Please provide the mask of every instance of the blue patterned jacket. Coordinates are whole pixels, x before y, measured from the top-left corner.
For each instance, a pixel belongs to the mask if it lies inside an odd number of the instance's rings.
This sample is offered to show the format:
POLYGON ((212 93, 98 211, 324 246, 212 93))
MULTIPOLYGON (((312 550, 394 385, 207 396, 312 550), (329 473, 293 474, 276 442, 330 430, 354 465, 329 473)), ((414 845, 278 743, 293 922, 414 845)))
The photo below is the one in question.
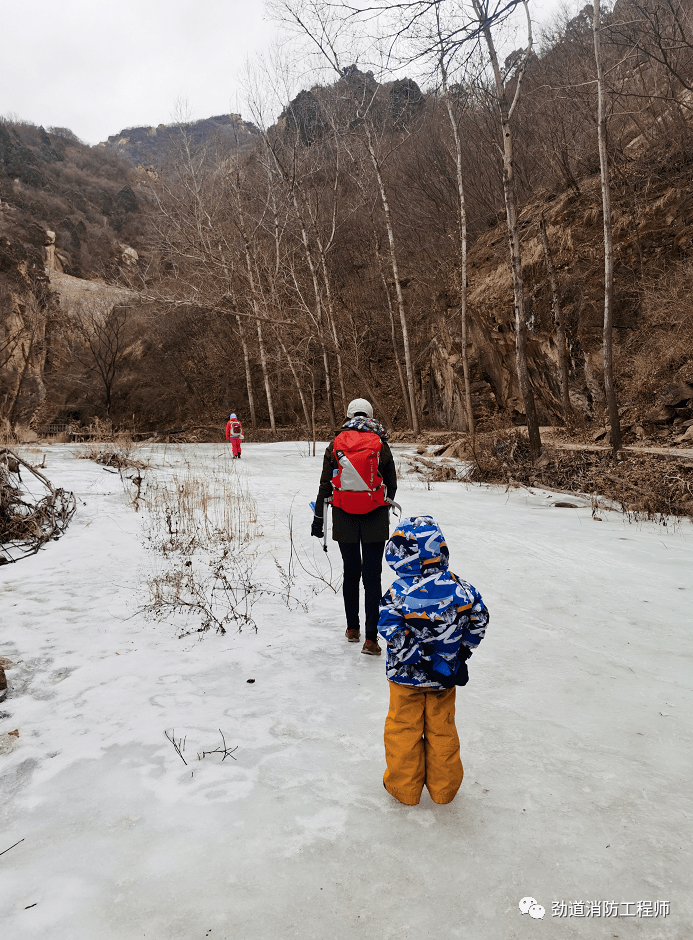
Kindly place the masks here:
POLYGON ((381 600, 378 630, 387 643, 386 673, 388 680, 405 685, 436 690, 444 687, 432 678, 418 664, 423 661, 435 665, 441 659, 453 665, 462 644, 471 654, 484 636, 489 615, 480 595, 473 586, 453 574, 448 568, 449 552, 440 528, 431 516, 405 518, 398 524, 386 546, 385 557, 398 576, 381 600))

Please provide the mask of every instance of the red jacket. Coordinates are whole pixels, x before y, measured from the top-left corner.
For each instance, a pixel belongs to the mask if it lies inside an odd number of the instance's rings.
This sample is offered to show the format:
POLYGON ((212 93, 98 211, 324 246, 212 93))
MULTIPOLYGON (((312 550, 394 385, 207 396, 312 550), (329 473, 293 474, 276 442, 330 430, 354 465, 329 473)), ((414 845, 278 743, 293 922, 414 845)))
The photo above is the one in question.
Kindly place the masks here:
POLYGON ((228 440, 232 437, 240 437, 242 434, 242 426, 241 422, 237 419, 232 420, 230 418, 226 426, 226 439, 228 440))

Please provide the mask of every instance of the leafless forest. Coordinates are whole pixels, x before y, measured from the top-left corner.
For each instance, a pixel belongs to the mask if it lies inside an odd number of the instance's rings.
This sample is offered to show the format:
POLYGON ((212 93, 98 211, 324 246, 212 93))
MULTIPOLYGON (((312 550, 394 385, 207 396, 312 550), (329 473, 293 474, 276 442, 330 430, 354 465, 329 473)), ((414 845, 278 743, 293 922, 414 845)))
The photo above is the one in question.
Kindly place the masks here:
POLYGON ((240 139, 196 135, 183 116, 165 160, 158 166, 132 167, 105 148, 86 148, 63 128, 39 129, 6 120, 0 125, 2 322, 0 326, 0 416, 5 430, 110 422, 133 431, 212 433, 234 409, 259 436, 291 429, 309 436, 339 422, 351 397, 371 398, 380 419, 395 431, 479 432, 527 424, 531 458, 540 458, 542 424, 601 434, 614 447, 644 439, 673 443, 693 437, 693 262, 693 132, 693 9, 689 0, 620 0, 613 7, 597 3, 538 32, 532 23, 532 3, 432 0, 393 4, 378 0, 359 15, 343 3, 289 0, 271 5, 291 42, 247 70, 247 118, 257 131, 240 139), (108 171, 111 214, 96 191, 108 171), (9 164, 19 155, 34 173, 15 176, 9 164), (63 159, 41 163, 43 152, 58 147, 63 159))

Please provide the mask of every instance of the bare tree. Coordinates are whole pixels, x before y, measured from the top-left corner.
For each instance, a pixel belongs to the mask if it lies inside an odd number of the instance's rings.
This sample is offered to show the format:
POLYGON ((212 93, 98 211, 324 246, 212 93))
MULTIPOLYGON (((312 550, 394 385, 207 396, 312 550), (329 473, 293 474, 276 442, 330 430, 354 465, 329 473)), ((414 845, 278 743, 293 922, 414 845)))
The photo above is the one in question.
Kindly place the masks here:
POLYGON ((93 301, 78 305, 73 313, 72 322, 77 340, 72 346, 72 354, 86 369, 88 374, 96 376, 103 388, 103 398, 106 414, 110 419, 114 387, 120 370, 127 355, 128 341, 129 307, 120 305, 93 301))
POLYGON ((438 66, 441 82, 443 96, 453 136, 457 188, 459 204, 459 237, 460 241, 459 254, 459 279, 461 350, 465 397, 465 408, 468 432, 473 443, 475 434, 475 424, 472 404, 468 348, 467 297, 467 264, 468 242, 467 210, 465 194, 462 146, 457 108, 459 100, 454 101, 449 88, 448 77, 448 65, 449 51, 442 27, 440 6, 435 7, 436 28, 439 44, 438 66))
POLYGON ((357 76, 358 70, 353 66, 344 66, 338 47, 341 25, 331 11, 315 0, 277 0, 271 6, 278 18, 290 23, 314 44, 323 60, 339 78, 341 92, 348 96, 353 113, 349 124, 354 131, 359 133, 371 163, 376 181, 384 218, 395 294, 401 327, 412 427, 415 434, 419 434, 419 425, 412 358, 406 311, 399 268, 390 200, 382 168, 388 155, 380 152, 377 133, 372 114, 377 88, 371 88, 368 82, 349 81, 349 76, 357 76))
POLYGON ((519 385, 525 409, 531 454, 536 461, 541 453, 541 440, 535 402, 528 371, 526 345, 527 330, 521 250, 518 219, 518 204, 515 177, 513 117, 519 100, 522 80, 533 45, 531 17, 527 0, 520 0, 526 14, 527 30, 527 46, 514 56, 509 71, 501 70, 492 31, 494 17, 491 13, 489 0, 471 0, 488 52, 494 77, 496 100, 501 124, 503 163, 503 182, 514 295, 516 339, 516 365, 519 385))
POLYGON ((611 432, 611 445, 615 455, 621 447, 621 435, 620 420, 614 384, 613 367, 613 308, 614 294, 613 271, 613 238, 611 212, 609 167, 607 141, 607 129, 603 70, 601 52, 601 29, 600 0, 593 0, 593 28, 595 57, 597 77, 598 113, 598 134, 603 214, 605 291, 603 334, 604 385, 611 432))

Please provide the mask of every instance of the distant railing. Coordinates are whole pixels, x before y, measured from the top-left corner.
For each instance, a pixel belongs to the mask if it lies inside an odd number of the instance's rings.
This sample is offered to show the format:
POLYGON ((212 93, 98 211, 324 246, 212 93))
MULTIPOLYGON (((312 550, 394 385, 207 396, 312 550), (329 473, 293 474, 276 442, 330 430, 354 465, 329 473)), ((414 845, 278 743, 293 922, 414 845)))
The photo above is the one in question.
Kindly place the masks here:
POLYGON ((62 434, 73 435, 73 424, 54 423, 44 428, 38 428, 37 433, 41 436, 50 437, 62 434))

